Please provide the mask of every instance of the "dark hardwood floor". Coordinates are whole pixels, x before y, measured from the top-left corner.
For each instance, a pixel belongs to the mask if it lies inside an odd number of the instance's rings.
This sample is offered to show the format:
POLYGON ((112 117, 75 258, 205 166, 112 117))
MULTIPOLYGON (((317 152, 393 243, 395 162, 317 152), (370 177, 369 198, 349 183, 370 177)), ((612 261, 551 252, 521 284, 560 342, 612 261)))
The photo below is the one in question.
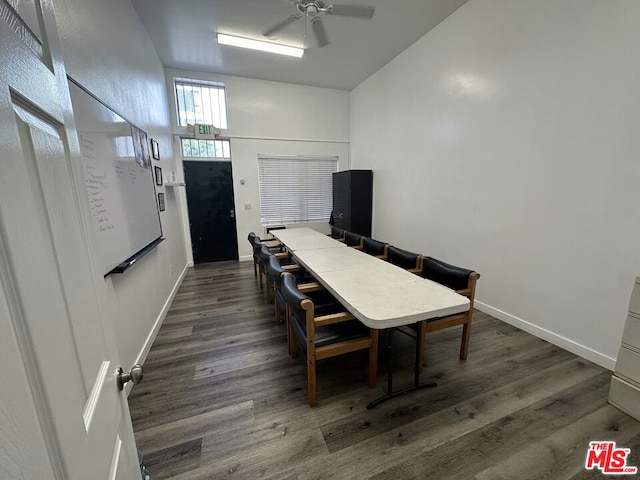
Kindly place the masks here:
MULTIPOLYGON (((129 401, 137 441, 153 479, 270 479, 277 480, 344 479, 476 479, 480 480, 565 479, 578 480, 607 478, 598 471, 587 471, 584 466, 589 440, 612 440, 632 450, 627 465, 640 466, 640 423, 606 403, 611 372, 482 313, 475 313, 468 361, 458 360, 460 328, 445 330, 427 336, 425 379, 435 379, 439 386, 393 399, 368 412, 365 405, 386 389, 385 362, 381 356, 377 389, 366 387, 367 353, 361 352, 318 362, 318 406, 312 410, 307 404, 305 356, 288 357, 284 328, 275 324, 272 305, 267 305, 253 275, 252 264, 231 262, 191 268, 186 276, 145 363, 145 381, 133 388, 129 401)), ((404 352, 396 364, 395 385, 412 382, 412 340, 396 334, 397 351, 404 352)))

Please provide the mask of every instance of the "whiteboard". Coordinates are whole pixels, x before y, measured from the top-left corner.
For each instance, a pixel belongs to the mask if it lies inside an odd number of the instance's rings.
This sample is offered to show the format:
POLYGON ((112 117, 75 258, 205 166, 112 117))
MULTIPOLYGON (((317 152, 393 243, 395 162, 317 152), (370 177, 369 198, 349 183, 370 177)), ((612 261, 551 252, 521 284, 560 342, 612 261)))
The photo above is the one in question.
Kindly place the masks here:
POLYGON ((71 80, 69 85, 83 165, 90 208, 98 246, 98 263, 104 275, 123 270, 124 265, 133 264, 137 256, 160 239, 162 235, 153 175, 146 134, 129 123, 71 80))

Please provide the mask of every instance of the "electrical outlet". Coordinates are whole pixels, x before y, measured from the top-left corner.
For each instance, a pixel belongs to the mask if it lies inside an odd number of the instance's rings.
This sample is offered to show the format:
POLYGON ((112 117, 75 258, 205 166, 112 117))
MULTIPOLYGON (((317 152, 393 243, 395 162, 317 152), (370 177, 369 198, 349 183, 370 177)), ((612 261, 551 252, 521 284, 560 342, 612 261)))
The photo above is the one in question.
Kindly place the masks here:
POLYGON ((244 205, 244 209, 247 210, 251 210, 252 208, 252 204, 250 203, 245 203, 244 205))
POLYGON ((173 265, 169 265, 170 274, 173 274, 174 272, 174 270, 173 265))

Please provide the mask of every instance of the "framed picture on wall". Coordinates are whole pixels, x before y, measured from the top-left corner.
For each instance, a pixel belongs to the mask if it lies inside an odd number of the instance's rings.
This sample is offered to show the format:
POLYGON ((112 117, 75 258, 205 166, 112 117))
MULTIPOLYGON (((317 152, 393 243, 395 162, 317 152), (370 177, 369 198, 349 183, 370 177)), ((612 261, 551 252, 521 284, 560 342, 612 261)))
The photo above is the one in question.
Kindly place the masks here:
POLYGON ((156 166, 154 167, 155 179, 155 183, 160 186, 163 184, 162 171, 160 167, 156 166))
POLYGON ((158 201, 159 211, 165 211, 165 194, 163 193, 158 193, 158 201))
POLYGON ((153 139, 150 140, 151 144, 151 150, 153 159, 158 160, 160 159, 159 148, 158 143, 153 139))
POLYGON ((132 125, 131 129, 133 141, 134 153, 136 164, 143 168, 150 168, 151 164, 151 160, 148 153, 147 134, 143 131, 132 125))

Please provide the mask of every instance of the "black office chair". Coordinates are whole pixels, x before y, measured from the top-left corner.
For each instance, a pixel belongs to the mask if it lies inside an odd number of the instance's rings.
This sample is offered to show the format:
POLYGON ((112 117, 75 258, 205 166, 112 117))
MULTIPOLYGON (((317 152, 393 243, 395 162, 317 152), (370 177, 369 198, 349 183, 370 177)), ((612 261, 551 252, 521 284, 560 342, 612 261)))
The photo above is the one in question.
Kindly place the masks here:
POLYGON ((395 265, 414 273, 419 273, 421 268, 421 262, 422 256, 418 254, 397 248, 398 247, 390 246, 387 249, 387 261, 395 265))
POLYGON ((344 231, 344 241, 346 245, 358 249, 362 249, 364 237, 359 234, 347 231, 344 231))
POLYGON ((362 248, 363 252, 376 257, 383 259, 387 259, 387 249, 389 245, 383 242, 381 242, 370 237, 365 237, 363 241, 362 248))
POLYGON ((377 364, 378 330, 368 328, 358 321, 349 313, 342 310, 326 312, 317 312, 313 300, 300 292, 297 286, 295 278, 291 273, 283 273, 281 291, 286 305, 287 313, 287 331, 290 348, 290 354, 295 358, 298 345, 306 350, 307 356, 308 396, 309 406, 314 407, 317 403, 316 380, 316 361, 358 350, 369 349, 368 383, 371 388, 375 387, 377 374, 377 364))
POLYGON ((331 228, 331 232, 330 234, 331 238, 341 241, 344 241, 344 237, 345 231, 344 229, 333 226, 331 228))

